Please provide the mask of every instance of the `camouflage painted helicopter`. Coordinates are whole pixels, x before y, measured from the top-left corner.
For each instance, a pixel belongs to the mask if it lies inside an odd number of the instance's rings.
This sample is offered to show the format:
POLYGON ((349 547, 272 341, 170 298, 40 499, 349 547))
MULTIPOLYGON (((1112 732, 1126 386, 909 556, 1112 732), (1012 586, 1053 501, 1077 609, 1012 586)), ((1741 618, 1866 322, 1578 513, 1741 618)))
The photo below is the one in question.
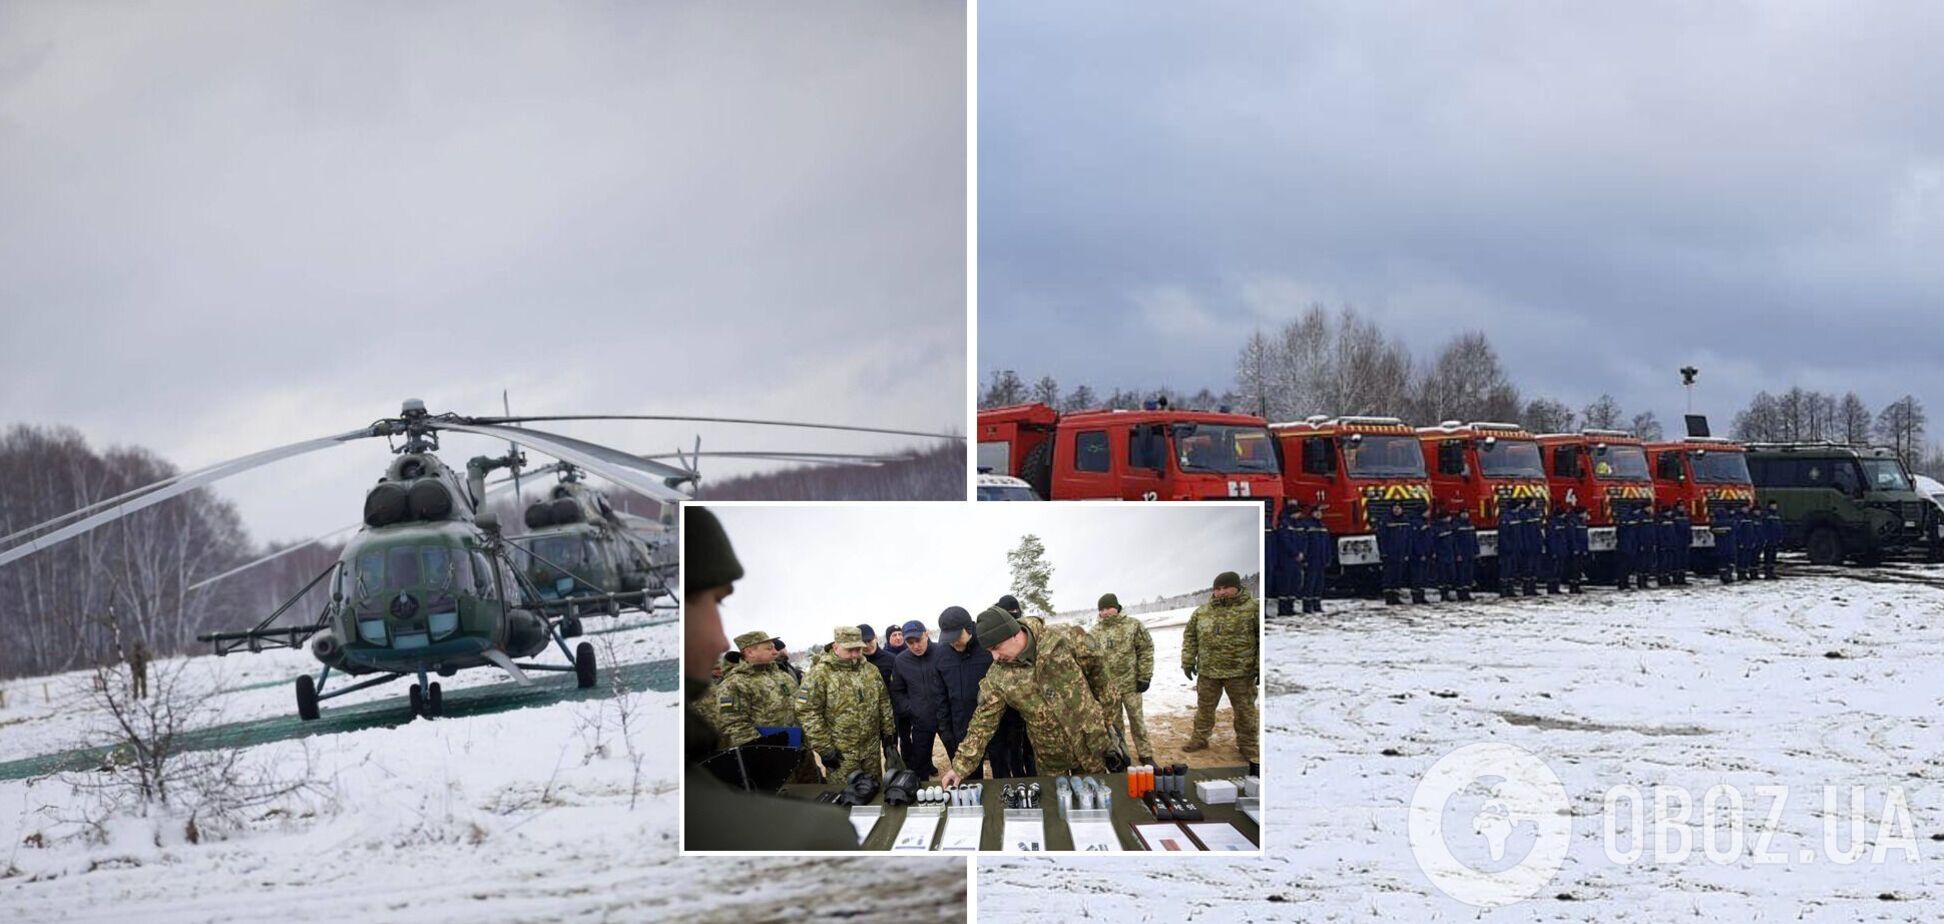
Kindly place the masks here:
MULTIPOLYGON (((646 608, 656 587, 625 588, 593 583, 569 596, 546 597, 525 575, 495 516, 481 510, 488 472, 522 464, 517 446, 502 457, 473 457, 463 479, 436 456, 441 432, 458 432, 522 442, 571 466, 668 505, 690 498, 678 486, 695 483, 697 473, 582 440, 508 424, 554 420, 693 419, 643 415, 488 417, 429 414, 417 399, 406 401, 399 417, 382 419, 362 429, 270 449, 172 477, 83 508, 13 536, 47 530, 0 552, 0 566, 201 486, 284 459, 366 438, 385 437, 396 456, 365 496, 363 523, 335 562, 250 630, 199 634, 218 653, 304 647, 324 666, 317 676, 302 675, 294 682, 300 718, 317 719, 321 701, 408 676, 415 677, 408 696, 414 713, 430 718, 442 713, 442 690, 431 674, 447 678, 462 669, 494 665, 524 684, 529 670, 573 672, 580 688, 592 687, 597 680, 594 647, 583 641, 570 653, 565 642, 581 615, 616 614, 623 608, 646 608), (300 625, 272 625, 314 588, 328 581, 330 599, 316 620, 300 625), (567 665, 517 661, 540 654, 551 644, 563 653, 567 665), (324 692, 332 672, 376 676, 324 692)), ((786 422, 737 420, 742 423, 903 432, 786 422)))

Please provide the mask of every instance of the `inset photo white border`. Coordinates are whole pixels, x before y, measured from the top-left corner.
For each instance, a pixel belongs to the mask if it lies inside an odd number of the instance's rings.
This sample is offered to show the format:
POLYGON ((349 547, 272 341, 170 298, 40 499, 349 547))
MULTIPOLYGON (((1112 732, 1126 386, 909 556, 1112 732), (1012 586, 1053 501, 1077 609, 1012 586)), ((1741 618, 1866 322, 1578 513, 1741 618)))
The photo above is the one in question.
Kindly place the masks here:
MULTIPOLYGON (((1171 743, 1151 748, 1164 754, 1178 753, 1193 719, 1196 695, 1182 668, 1180 650, 1188 613, 1208 600, 1216 575, 1234 570, 1256 603, 1256 751, 1264 753, 1261 736, 1264 536, 1260 503, 1247 501, 1150 503, 980 504, 957 502, 696 502, 682 507, 681 535, 690 536, 690 507, 706 507, 724 527, 744 575, 717 607, 722 639, 757 630, 782 640, 807 677, 810 649, 831 642, 838 627, 874 626, 876 634, 913 620, 924 623, 930 646, 939 646, 939 616, 950 607, 961 607, 973 618, 1006 595, 1022 596, 1007 557, 1027 534, 1039 537, 1052 572, 1046 583, 1054 624, 1093 628, 1101 594, 1114 593, 1130 618, 1155 617, 1151 689, 1143 697, 1152 739, 1171 734, 1171 743)), ((680 825, 682 855, 1023 855, 1042 851, 994 849, 943 852, 935 829, 927 851, 690 848, 688 805, 684 797, 680 825)), ((1243 759, 1233 733, 1233 708, 1225 695, 1216 710, 1211 747, 1229 752, 1225 768, 1243 759)), ((1119 851, 1043 851, 1063 858, 1145 853, 1124 816, 1112 820, 1119 851)), ((693 557, 684 549, 679 585, 685 638, 689 632, 687 586, 693 557)), ((1107 781, 1116 806, 1128 801, 1124 774, 1080 773, 1107 781)), ((1257 823, 1254 850, 1192 851, 1213 856, 1262 857, 1263 830, 1257 823)), ((812 798, 815 791, 842 789, 837 781, 788 785, 812 798)), ((1196 760, 1162 761, 1188 763, 1187 799, 1204 808, 1194 791, 1196 760)), ((1265 786, 1258 784, 1257 820, 1268 810, 1265 786)), ((684 646, 681 675, 690 677, 690 651, 684 646)), ((925 785, 939 787, 944 768, 938 766, 925 785)), ((1001 824, 987 818, 985 843, 1001 824)), ((1040 805, 1057 805, 1043 787, 1040 805)), ((1025 616, 1038 616, 1034 605, 1021 604, 1025 616)), ((705 679, 717 664, 696 667, 705 679)), ((1258 763, 1259 781, 1272 771, 1258 763)))

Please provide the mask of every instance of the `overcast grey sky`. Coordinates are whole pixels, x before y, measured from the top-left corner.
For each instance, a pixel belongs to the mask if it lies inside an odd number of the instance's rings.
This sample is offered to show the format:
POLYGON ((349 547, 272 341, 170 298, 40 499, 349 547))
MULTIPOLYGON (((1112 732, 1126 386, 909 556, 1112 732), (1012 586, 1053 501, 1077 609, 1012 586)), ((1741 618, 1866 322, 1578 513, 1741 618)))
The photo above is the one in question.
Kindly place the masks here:
MULTIPOLYGON (((511 389, 515 412, 684 413, 807 419, 927 430, 964 429, 965 21, 958 3, 886 1, 859 3, 302 4, 0 4, 0 421, 75 425, 96 444, 144 444, 185 467, 366 423, 419 396, 435 412, 498 413, 501 388, 511 389)), ((225 483, 257 538, 291 538, 352 522, 387 453, 370 445, 303 459, 225 483)), ((704 448, 891 449, 909 440, 709 428, 704 448)), ((688 445, 693 426, 583 424, 558 429, 640 452, 688 445)), ((453 464, 494 445, 461 437, 448 442, 453 464)), ((738 465, 709 463, 704 473, 731 474, 738 465)))
POLYGON ((867 623, 877 628, 918 618, 936 633, 938 615, 948 606, 963 606, 974 615, 1012 589, 1006 556, 1028 532, 1040 536, 1052 565, 1051 598, 1058 611, 1091 608, 1102 593, 1115 592, 1125 605, 1208 587, 1217 574, 1230 570, 1245 574, 1259 569, 1259 506, 1064 503, 1060 504, 948 503, 835 507, 714 507, 747 573, 722 608, 728 636, 759 628, 780 636, 795 649, 830 640, 835 625, 867 623))
POLYGON ((979 11, 980 376, 1000 367, 1096 386, 1228 387, 1240 343, 1256 326, 1271 329, 1312 302, 1357 305, 1424 356, 1467 327, 1486 331, 1527 396, 1546 394, 1578 407, 1604 391, 1677 427, 1683 399, 1676 369, 1689 362, 1703 369, 1696 409, 1725 422, 1759 388, 1855 389, 1874 407, 1912 391, 1944 416, 1944 377, 1938 360, 1944 281, 1944 5, 1913 3, 1242 3, 1126 5, 1096 1, 1057 4, 986 2, 979 11))

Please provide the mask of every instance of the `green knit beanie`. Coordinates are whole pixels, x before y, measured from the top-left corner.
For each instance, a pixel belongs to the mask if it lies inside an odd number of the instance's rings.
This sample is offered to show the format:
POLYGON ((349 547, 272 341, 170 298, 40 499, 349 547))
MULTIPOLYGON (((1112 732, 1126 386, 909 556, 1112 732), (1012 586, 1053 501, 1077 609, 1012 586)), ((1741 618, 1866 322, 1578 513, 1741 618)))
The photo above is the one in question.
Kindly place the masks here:
POLYGON ((989 651, 1020 632, 1022 627, 1009 613, 995 606, 988 608, 980 613, 976 621, 976 633, 980 647, 989 651))

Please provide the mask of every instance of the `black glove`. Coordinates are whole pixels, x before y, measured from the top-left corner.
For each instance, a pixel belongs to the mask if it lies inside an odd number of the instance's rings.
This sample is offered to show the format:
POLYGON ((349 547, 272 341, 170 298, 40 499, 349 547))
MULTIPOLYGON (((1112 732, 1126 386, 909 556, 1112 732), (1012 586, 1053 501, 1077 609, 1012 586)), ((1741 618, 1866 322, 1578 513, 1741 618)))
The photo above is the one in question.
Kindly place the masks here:
POLYGON ((1196 678, 1196 669, 1192 666, 1184 666, 1183 671, 1189 681, 1194 681, 1196 678))
POLYGON ((1116 749, 1111 749, 1102 756, 1107 772, 1116 773, 1124 771, 1130 765, 1126 755, 1116 749))
POLYGON ((898 748, 898 743, 895 735, 885 735, 881 737, 881 746, 888 751, 896 751, 898 748))
POLYGON ((1142 680, 1144 681, 1137 681, 1135 685, 1135 689, 1137 693, 1144 693, 1148 691, 1151 685, 1149 681, 1142 680))
POLYGON ((823 749, 817 753, 827 770, 834 770, 842 763, 842 753, 834 747, 823 749))

